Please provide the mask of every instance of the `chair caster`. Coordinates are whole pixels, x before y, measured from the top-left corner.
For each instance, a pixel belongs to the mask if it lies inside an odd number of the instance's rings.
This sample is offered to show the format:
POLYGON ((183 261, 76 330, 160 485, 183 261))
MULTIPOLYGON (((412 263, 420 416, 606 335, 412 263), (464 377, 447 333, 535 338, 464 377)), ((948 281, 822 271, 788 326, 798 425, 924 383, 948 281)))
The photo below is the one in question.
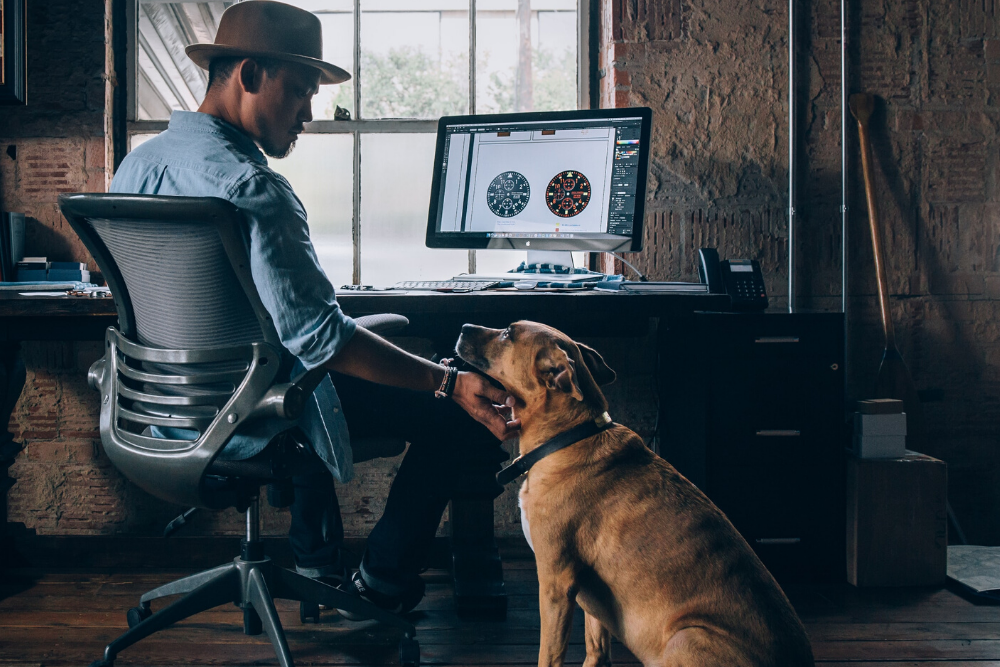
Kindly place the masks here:
POLYGON ((319 604, 300 601, 299 612, 300 621, 303 625, 309 622, 319 623, 320 619, 320 608, 319 604))
POLYGON ((129 609, 126 615, 129 628, 133 628, 152 615, 151 610, 149 606, 140 604, 140 606, 129 609))
POLYGON ((420 663, 419 642, 415 639, 408 637, 403 637, 400 641, 399 649, 400 657, 400 662, 403 667, 417 667, 420 663))

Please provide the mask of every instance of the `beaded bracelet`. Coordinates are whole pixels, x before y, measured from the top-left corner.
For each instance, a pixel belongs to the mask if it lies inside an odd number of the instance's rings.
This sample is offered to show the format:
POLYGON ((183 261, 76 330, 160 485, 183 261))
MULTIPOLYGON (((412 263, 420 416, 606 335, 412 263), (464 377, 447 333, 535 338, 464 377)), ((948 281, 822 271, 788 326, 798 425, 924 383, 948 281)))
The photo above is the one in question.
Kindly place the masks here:
POLYGON ((435 398, 449 398, 452 394, 454 390, 458 373, 458 369, 455 367, 450 367, 446 366, 444 369, 445 373, 440 386, 435 392, 435 398))

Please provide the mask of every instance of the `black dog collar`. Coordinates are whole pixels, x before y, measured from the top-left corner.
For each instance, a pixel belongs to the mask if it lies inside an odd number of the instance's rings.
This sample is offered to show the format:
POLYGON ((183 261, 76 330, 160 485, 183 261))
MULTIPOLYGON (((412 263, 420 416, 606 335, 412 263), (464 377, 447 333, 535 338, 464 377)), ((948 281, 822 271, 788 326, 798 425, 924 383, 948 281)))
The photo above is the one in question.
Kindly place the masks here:
POLYGON ((523 475, 536 463, 543 458, 555 452, 601 432, 611 427, 614 423, 606 411, 596 419, 585 422, 564 432, 557 435, 530 452, 515 459, 511 464, 500 471, 496 476, 497 482, 503 486, 523 475))

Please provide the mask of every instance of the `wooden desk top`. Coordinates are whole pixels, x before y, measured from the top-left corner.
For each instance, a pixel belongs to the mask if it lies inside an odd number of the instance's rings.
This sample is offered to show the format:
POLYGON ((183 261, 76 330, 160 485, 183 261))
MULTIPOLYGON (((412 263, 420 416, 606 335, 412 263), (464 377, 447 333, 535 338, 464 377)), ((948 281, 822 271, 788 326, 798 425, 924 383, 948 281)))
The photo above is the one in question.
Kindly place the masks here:
MULTIPOLYGON (((346 313, 354 316, 391 312, 402 314, 411 318, 411 335, 429 335, 438 330, 448 330, 447 336, 454 336, 454 329, 467 321, 488 326, 504 326, 515 319, 532 319, 591 335, 646 332, 649 317, 678 316, 702 310, 723 310, 729 305, 726 295, 692 294, 643 294, 596 291, 576 292, 531 292, 511 290, 462 293, 413 292, 365 292, 339 291, 338 300, 346 313)), ((0 292, 0 340, 100 340, 104 329, 117 321, 115 305, 111 298, 25 296, 10 292, 0 292)))

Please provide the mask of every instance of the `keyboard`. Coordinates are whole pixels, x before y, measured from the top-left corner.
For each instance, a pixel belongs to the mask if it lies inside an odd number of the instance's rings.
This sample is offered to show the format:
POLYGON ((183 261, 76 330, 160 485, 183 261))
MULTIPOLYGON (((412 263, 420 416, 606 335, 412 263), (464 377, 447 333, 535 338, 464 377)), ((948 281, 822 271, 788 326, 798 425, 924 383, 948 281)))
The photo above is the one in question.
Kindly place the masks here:
POLYGON ((500 281, 476 280, 448 280, 444 281, 403 281, 395 284, 391 289, 420 291, 421 290, 436 291, 477 291, 486 289, 497 285, 500 281))

